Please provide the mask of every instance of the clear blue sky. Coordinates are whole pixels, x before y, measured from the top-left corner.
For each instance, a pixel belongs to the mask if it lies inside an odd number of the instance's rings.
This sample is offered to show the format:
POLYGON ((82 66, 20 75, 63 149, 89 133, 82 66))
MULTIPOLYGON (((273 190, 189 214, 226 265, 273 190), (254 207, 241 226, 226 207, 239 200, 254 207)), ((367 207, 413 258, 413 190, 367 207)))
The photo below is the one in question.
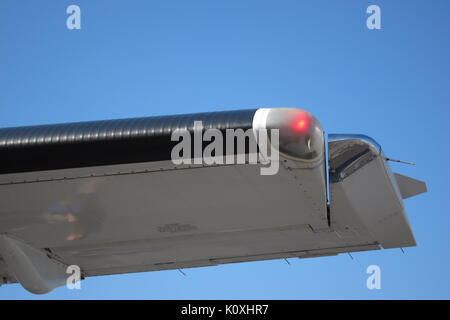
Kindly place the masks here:
POLYGON ((0 5, 0 127, 89 120, 238 109, 253 107, 300 107, 314 113, 328 133, 362 133, 375 137, 389 157, 416 162, 416 166, 392 165, 393 170, 426 181, 430 192, 408 200, 404 203, 419 246, 413 248, 385 250, 353 254, 354 260, 345 255, 301 260, 290 259, 291 266, 283 260, 235 264, 185 270, 185 277, 176 270, 91 278, 82 281, 82 290, 69 291, 64 286, 45 296, 33 296, 17 285, 0 287, 0 298, 69 298, 223 299, 386 298, 450 298, 450 264, 449 159, 450 1, 440 1, 264 1, 260 0, 184 1, 67 0, 49 1, 1 0, 0 5), (372 264, 380 265, 382 271, 381 290, 367 290, 366 285, 366 267, 372 264), (81 30, 67 30, 66 25, 66 7, 75 3, 81 7, 81 30), (381 30, 368 30, 366 26, 366 9, 371 3, 381 7, 381 30))

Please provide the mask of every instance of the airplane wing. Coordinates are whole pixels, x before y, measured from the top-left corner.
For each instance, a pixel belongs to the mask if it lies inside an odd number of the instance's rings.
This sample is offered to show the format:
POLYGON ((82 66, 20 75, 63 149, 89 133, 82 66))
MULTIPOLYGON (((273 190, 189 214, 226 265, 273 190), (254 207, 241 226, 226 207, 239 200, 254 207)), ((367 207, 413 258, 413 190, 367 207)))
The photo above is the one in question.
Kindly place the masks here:
POLYGON ((392 173, 380 146, 370 137, 359 135, 329 135, 327 144, 322 127, 315 117, 302 109, 282 109, 245 110, 9 128, 0 128, 0 284, 19 282, 30 292, 42 294, 66 283, 68 266, 79 266, 83 277, 214 265, 227 263, 295 257, 302 258, 333 255, 348 252, 412 246, 416 244, 401 199, 427 191, 425 185, 419 181, 392 173), (180 141, 173 138, 187 133, 190 139, 183 150, 182 161, 174 161, 174 151, 180 147, 180 141), (214 142, 216 147, 211 155, 215 161, 207 161, 204 155, 214 142), (257 138, 268 132, 268 146, 257 138), (257 151, 252 146, 252 139, 257 140, 257 151))

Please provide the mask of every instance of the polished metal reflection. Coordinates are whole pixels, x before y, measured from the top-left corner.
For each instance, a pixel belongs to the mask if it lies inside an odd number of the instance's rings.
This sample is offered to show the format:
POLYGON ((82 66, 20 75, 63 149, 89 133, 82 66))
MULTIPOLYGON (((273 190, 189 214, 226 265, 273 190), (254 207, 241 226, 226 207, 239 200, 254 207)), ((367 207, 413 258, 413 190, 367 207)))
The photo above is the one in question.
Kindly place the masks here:
POLYGON ((382 154, 381 146, 372 138, 366 135, 356 134, 328 134, 328 154, 329 162, 330 182, 335 183, 343 180, 382 154))
POLYGON ((48 207, 44 212, 42 217, 47 223, 60 225, 58 229, 64 233, 62 236, 66 241, 72 241, 82 239, 99 230, 101 226, 102 220, 105 213, 98 201, 96 194, 100 180, 91 180, 82 185, 76 194, 67 199, 58 202, 48 207))

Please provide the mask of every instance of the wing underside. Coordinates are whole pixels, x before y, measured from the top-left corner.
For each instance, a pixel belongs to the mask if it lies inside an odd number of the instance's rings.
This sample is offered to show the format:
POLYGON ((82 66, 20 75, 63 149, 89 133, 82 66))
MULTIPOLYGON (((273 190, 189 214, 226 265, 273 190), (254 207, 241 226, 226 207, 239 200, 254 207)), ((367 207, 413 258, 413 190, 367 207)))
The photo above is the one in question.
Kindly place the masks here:
MULTIPOLYGON (((204 120, 206 128, 230 129, 255 129, 255 110, 237 112, 142 119, 123 122, 103 122, 10 130, 0 133, 0 153, 4 155, 0 177, 0 233, 5 237, 4 244, 12 255, 44 255, 39 258, 43 269, 47 261, 79 266, 84 276, 91 276, 216 265, 226 263, 295 257, 304 258, 359 251, 416 245, 405 214, 398 186, 381 151, 375 143, 359 136, 331 137, 328 150, 330 167, 329 199, 327 199, 327 169, 325 155, 305 165, 288 156, 280 156, 278 173, 274 175, 260 175, 262 164, 174 165, 170 158, 171 143, 170 134, 177 128, 193 129, 189 124, 195 120, 204 120)), ((5 255, 0 253, 0 277, 3 283, 13 282, 22 276, 5 263, 5 255)))

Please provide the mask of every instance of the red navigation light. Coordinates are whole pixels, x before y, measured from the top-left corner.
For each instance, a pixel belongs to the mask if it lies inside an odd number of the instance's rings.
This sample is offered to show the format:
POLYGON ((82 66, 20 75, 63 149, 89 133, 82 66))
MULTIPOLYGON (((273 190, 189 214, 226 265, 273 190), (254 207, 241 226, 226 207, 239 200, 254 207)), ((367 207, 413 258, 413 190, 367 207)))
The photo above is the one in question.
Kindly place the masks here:
POLYGON ((299 121, 297 126, 300 128, 303 128, 305 124, 305 121, 303 120, 301 120, 299 121))
POLYGON ((294 125, 294 129, 295 131, 304 132, 308 130, 309 122, 307 115, 302 115, 295 120, 294 125))

